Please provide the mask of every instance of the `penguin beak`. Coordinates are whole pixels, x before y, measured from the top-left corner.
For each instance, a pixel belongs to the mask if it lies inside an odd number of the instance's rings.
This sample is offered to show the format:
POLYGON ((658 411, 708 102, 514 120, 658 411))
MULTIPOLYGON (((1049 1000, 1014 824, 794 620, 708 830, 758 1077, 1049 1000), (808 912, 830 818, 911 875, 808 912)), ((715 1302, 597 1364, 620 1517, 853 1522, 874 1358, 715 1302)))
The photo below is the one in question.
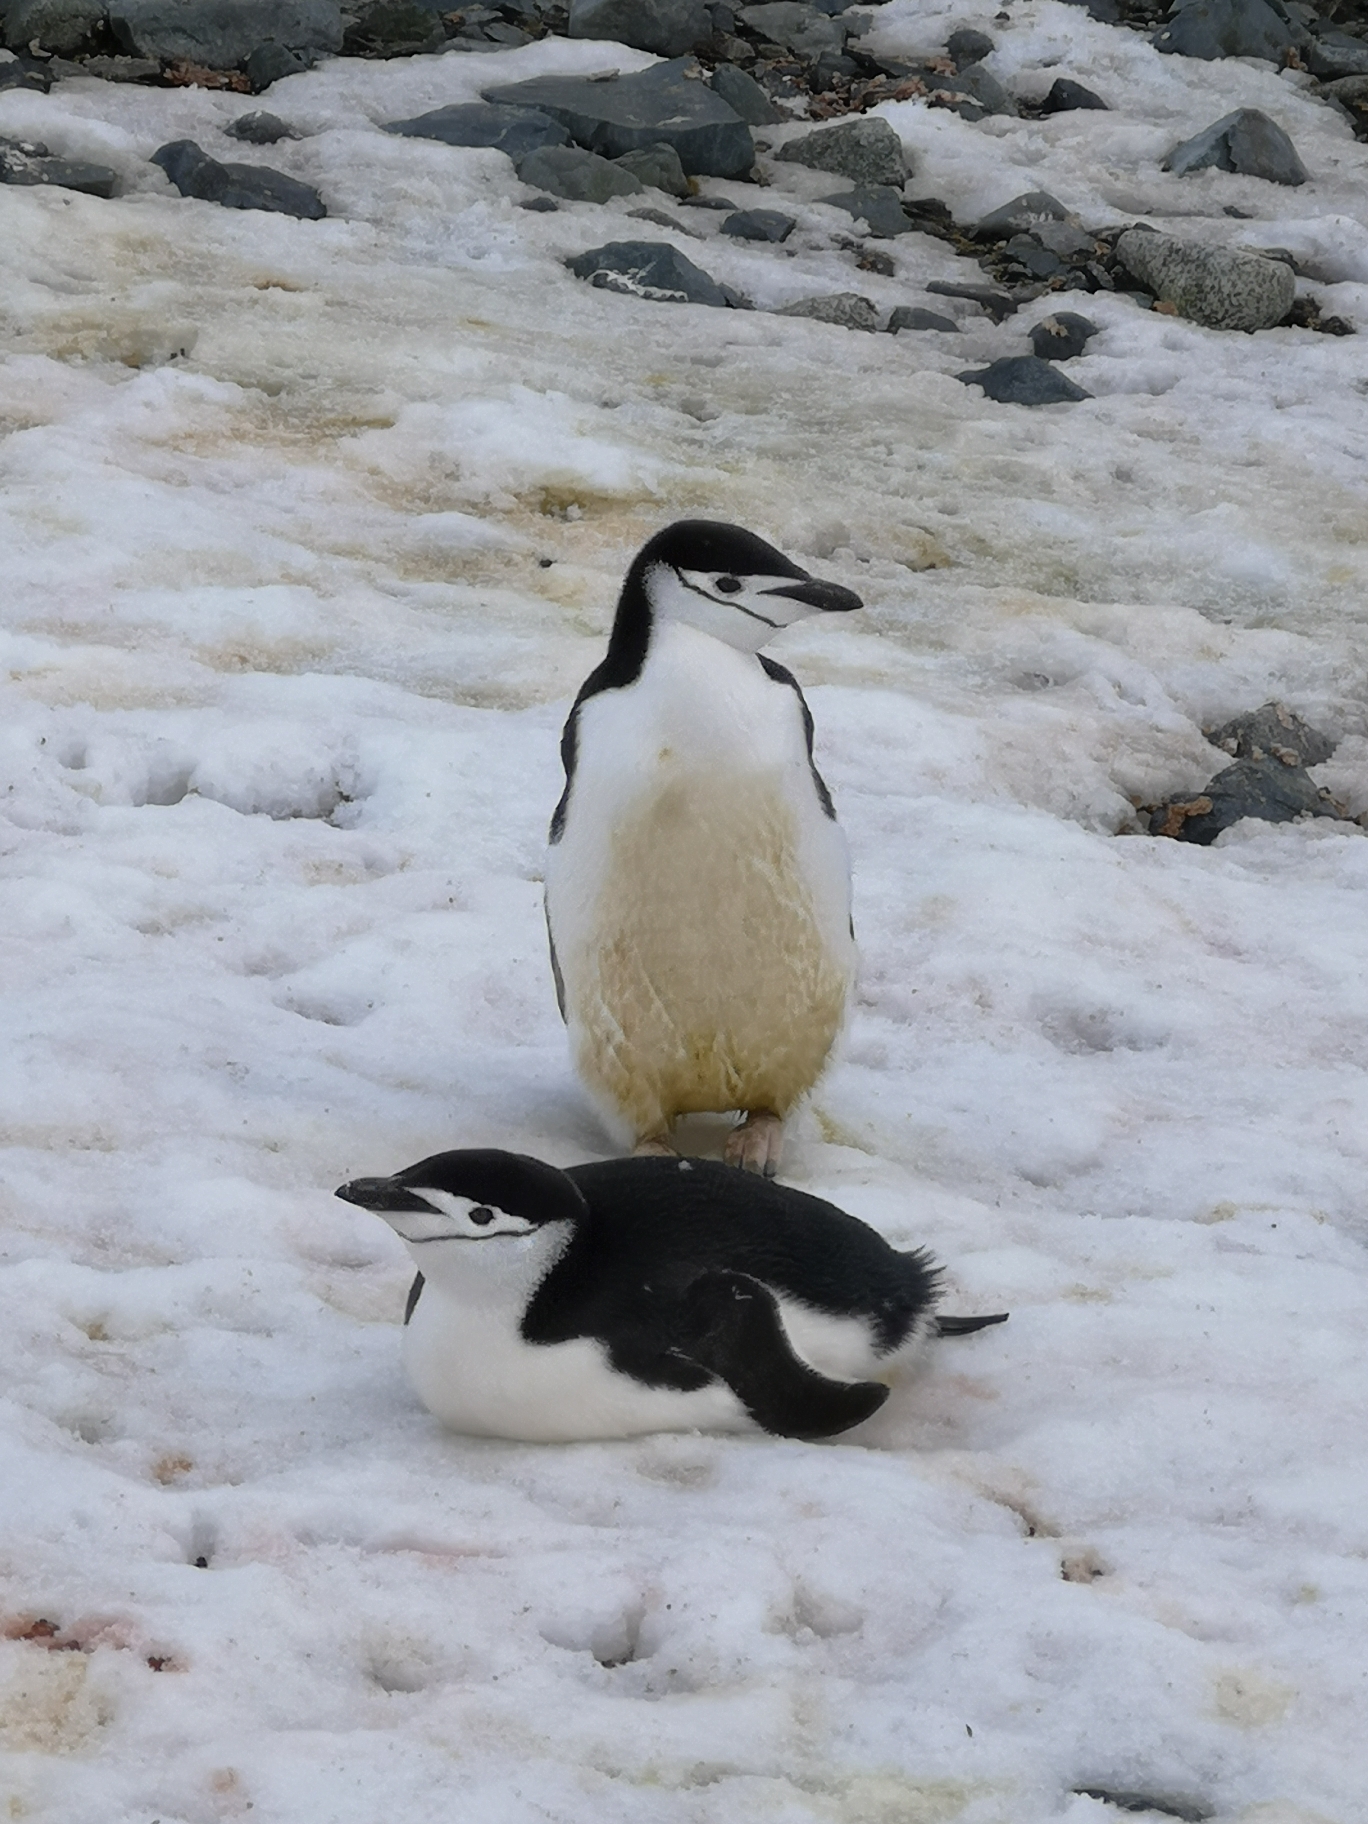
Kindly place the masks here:
POLYGON ((431 1206, 393 1178, 369 1178, 352 1181, 337 1189, 334 1194, 338 1198, 366 1209, 373 1213, 416 1211, 431 1214, 431 1206))
POLYGON ((809 578, 783 587, 766 591, 766 595, 788 598, 822 612, 847 612, 861 609, 864 605, 862 599, 853 591, 837 584, 813 578, 809 578))

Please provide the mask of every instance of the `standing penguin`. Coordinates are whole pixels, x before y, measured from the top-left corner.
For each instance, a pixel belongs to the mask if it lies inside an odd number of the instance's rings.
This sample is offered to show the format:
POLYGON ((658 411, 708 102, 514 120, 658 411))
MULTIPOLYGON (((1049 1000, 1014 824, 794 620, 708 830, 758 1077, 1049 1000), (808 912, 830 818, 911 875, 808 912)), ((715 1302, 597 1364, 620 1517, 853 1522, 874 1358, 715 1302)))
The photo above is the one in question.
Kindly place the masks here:
POLYGON ((814 578, 756 535, 724 522, 680 521, 654 536, 634 558, 622 587, 606 657, 581 686, 561 738, 566 785, 552 821, 546 875, 546 912, 557 991, 577 1070, 613 1130, 642 1151, 670 1151, 671 1122, 684 1113, 740 1111, 744 1120, 728 1140, 727 1161, 772 1177, 778 1168, 784 1116, 817 1079, 843 1021, 855 967, 849 855, 829 794, 812 758, 812 717, 794 676, 759 651, 777 631, 815 613, 852 611, 864 605, 852 591, 814 578))

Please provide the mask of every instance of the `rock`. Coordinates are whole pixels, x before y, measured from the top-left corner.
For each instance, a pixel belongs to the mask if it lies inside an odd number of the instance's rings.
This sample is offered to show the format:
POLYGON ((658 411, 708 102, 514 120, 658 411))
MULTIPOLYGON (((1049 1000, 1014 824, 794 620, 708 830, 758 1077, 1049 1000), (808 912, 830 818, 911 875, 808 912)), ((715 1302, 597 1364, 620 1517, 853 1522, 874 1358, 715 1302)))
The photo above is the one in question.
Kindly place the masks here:
POLYGON ((383 130, 392 134, 433 139, 456 147, 491 147, 507 154, 515 163, 537 149, 567 145, 569 134, 560 122, 537 110, 481 102, 448 105, 410 119, 388 123, 383 130))
POLYGON ((659 142, 621 156, 614 163, 622 170, 637 178, 640 183, 661 190, 680 199, 690 194, 690 186, 675 149, 667 143, 659 142))
POLYGON ((254 209, 312 220, 324 217, 327 212, 318 192, 311 186, 264 166, 220 162, 211 158, 192 140, 180 140, 163 145, 150 160, 161 168, 182 195, 237 209, 254 209))
POLYGON ((878 312, 871 301, 855 293, 839 293, 802 299, 783 307, 773 314, 808 318, 849 329, 873 332, 878 329, 878 312))
POLYGON ((119 56, 91 56, 85 58, 80 67, 82 74, 89 78, 113 82, 134 83, 151 83, 161 77, 161 65, 158 60, 119 56))
MULTIPOLYGON (((344 55, 383 59, 434 51, 445 45, 445 31, 441 23, 428 8, 411 0, 375 0, 354 16, 349 16, 343 43, 344 55)), ((526 42, 525 34, 517 33, 519 40, 526 42)))
POLYGON ((921 331, 934 331, 944 333, 959 333, 959 326, 954 320, 919 307, 898 306, 892 311, 887 327, 889 332, 896 334, 904 330, 921 331))
POLYGON ((979 63, 963 67, 946 85, 968 96, 984 114, 1015 116, 1018 111, 1015 103, 1001 83, 979 63))
POLYGON ((1368 44, 1343 33, 1330 31, 1312 39, 1303 55, 1307 67, 1313 75, 1323 80, 1331 80, 1356 75, 1368 74, 1368 44))
POLYGON ((567 260, 567 266, 575 275, 598 287, 653 301, 691 303, 721 308, 743 304, 738 294, 716 282, 670 244, 636 241, 610 243, 567 260))
POLYGON ((1115 250, 1122 265, 1157 299, 1175 305, 1180 314, 1211 328, 1251 331, 1271 328, 1287 314, 1295 298, 1296 279, 1289 266, 1255 253, 1199 243, 1187 243, 1157 232, 1131 229, 1120 236, 1115 250))
POLYGON ((703 0, 570 0, 568 36, 575 38, 612 40, 668 58, 679 57, 712 35, 713 24, 703 0))
POLYGON ((26 89, 34 92, 45 93, 50 91, 53 79, 51 73, 41 61, 25 57, 15 57, 0 64, 0 92, 12 89, 26 89))
POLYGON ((524 211, 538 213, 549 213, 558 212, 559 205, 550 195, 540 194, 539 195, 521 202, 517 206, 524 211))
POLYGON ((1029 333, 1035 356, 1043 360, 1069 360, 1083 353, 1087 342, 1099 332, 1098 326, 1079 314, 1070 312, 1056 312, 1032 327, 1029 333))
POLYGON ((900 192, 888 185, 860 185, 850 191, 835 194, 817 199, 822 203, 842 209, 853 217, 866 223, 870 234, 877 238, 890 238, 913 231, 914 225, 903 210, 900 192))
POLYGON ((1065 0, 1066 4, 1081 5, 1098 22, 1115 24, 1120 23, 1121 15, 1118 0, 1065 0))
POLYGON ((577 143, 610 159, 661 141, 673 145, 687 174, 727 177, 745 176, 754 165, 754 146, 749 127, 708 85, 685 74, 696 65, 679 58, 608 82, 554 74, 485 91, 485 100, 510 106, 536 108, 558 120, 577 143))
POLYGON ((884 118, 868 115, 808 134, 781 147, 776 158, 845 177, 857 185, 887 185, 899 189, 909 176, 909 167, 900 138, 884 118))
POLYGON ((1247 56, 1281 63, 1285 52, 1298 43, 1301 38, 1266 0, 1188 0, 1151 41, 1160 52, 1178 54, 1205 60, 1247 56))
POLYGON ((978 370, 967 370, 956 376, 962 383, 981 385, 987 397, 1001 403, 1035 406, 1084 400, 1093 396, 1046 361, 1033 355, 1001 358, 978 370))
POLYGON ((1097 250, 1097 242, 1094 236, 1069 222, 1042 222, 1030 229, 1030 238, 1039 245, 1064 260, 1075 260, 1095 257, 1097 250))
POLYGON ((1203 131, 1171 149, 1162 167, 1178 176, 1209 167, 1251 175, 1292 187, 1307 182, 1307 173, 1289 136, 1272 120, 1258 109, 1242 108, 1224 116, 1203 131))
POLYGON ((764 125, 777 123, 788 118, 782 111, 776 108, 761 85, 734 64, 721 62, 714 71, 711 80, 712 89, 744 121, 751 125, 764 125))
POLYGON ((925 288, 929 294, 967 299, 978 304, 995 324, 1018 311, 1019 303, 1010 294, 992 287, 949 281, 930 281, 925 288))
POLYGON ((696 240, 701 240, 705 238, 700 232, 684 225, 666 211, 650 206, 630 209, 626 212, 630 218, 649 222, 696 240))
POLYGON ((771 0, 766 4, 740 7, 738 16, 747 28, 763 40, 776 44, 807 60, 815 60, 824 53, 840 54, 846 41, 846 30, 839 22, 796 0, 771 0))
POLYGON ((112 168, 50 156, 47 146, 34 142, 0 139, 0 183, 18 186, 50 186, 63 188, 105 199, 113 197, 118 192, 118 175, 112 168))
POLYGON ((681 200, 681 206, 698 208, 716 212, 736 212, 737 206, 733 201, 720 197, 701 195, 693 195, 681 200))
POLYGON ((36 41, 46 51, 67 56, 87 48, 98 28, 104 24, 107 10, 105 0, 12 0, 3 9, 3 42, 15 50, 23 50, 36 41))
POLYGON ((1052 115, 1060 112, 1079 110, 1095 110, 1108 111, 1108 104, 1092 91, 1068 78, 1056 78, 1039 108, 1043 115, 1052 115))
POLYGON ((783 243, 796 225, 795 218, 774 210, 755 210, 739 211, 727 217, 721 226, 721 232, 733 237, 751 241, 783 243))
POLYGON ((946 42, 946 53, 959 68, 978 63, 996 49, 995 42, 986 33, 970 28, 961 27, 951 32, 946 42))
POLYGON ((983 217, 972 231, 975 239, 988 240, 1003 240, 1028 232, 1038 225, 1051 222, 1071 222, 1075 219, 1062 203, 1049 193, 1038 191, 1022 194, 983 217))
POLYGON ((122 48, 133 55, 166 59, 182 59, 214 69, 236 68, 268 41, 295 53, 321 54, 339 51, 344 34, 338 0, 110 0, 110 25, 122 48))
POLYGON ((528 185, 564 199, 602 204, 614 197, 643 194, 644 186, 639 179, 616 163, 577 147, 567 146, 537 148, 515 165, 519 179, 528 185))
POLYGON ((1256 711, 1236 716, 1224 723, 1204 731, 1207 741, 1237 758, 1258 760, 1270 755, 1284 765, 1308 767, 1320 764, 1332 757, 1338 744, 1314 728, 1280 702, 1270 701, 1256 711))
POLYGON ((274 41, 268 41, 255 48, 247 58, 243 67, 252 93, 259 94, 286 77, 303 73, 311 68, 315 60, 313 52, 293 50, 274 41))
POLYGON ((1339 815, 1338 807, 1317 787, 1301 764, 1288 765, 1268 754, 1260 759, 1241 759, 1217 774, 1201 793, 1173 800, 1156 808, 1150 819, 1150 833, 1207 846, 1224 830, 1247 817, 1270 822, 1288 822, 1305 815, 1339 815))
POLYGON ((1003 248, 1003 254, 1017 269, 1029 279, 1048 280, 1062 275, 1065 270, 1065 261, 1031 235, 1018 235, 1009 240, 1003 248))
POLYGON ((226 135, 243 142, 259 145, 273 144, 283 139, 293 139, 299 137, 294 129, 276 115, 259 109, 240 116, 223 129, 226 135))

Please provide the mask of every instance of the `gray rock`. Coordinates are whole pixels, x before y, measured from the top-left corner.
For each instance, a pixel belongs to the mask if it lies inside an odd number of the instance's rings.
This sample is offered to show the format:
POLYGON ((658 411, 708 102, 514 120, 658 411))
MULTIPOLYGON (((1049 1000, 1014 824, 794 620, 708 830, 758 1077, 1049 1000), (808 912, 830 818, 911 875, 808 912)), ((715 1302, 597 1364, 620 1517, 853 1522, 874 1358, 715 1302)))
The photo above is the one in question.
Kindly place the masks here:
POLYGON ((215 69, 236 68, 268 40, 288 51, 315 55, 340 50, 344 33, 338 0, 112 0, 109 22, 122 48, 136 56, 186 60, 215 69))
POLYGON ((1097 248, 1096 237, 1069 222, 1042 222, 1030 229, 1030 238, 1042 247, 1064 260, 1076 260, 1095 256, 1097 248))
POLYGON ((636 74, 599 82, 584 78, 552 75, 486 90, 485 99, 503 105, 537 108, 560 122, 578 144, 611 158, 663 141, 674 147, 687 174, 727 177, 743 177, 754 165, 754 145, 749 128, 722 98, 701 81, 685 74, 696 66, 686 59, 663 62, 636 74))
POLYGON ((223 129, 226 135, 242 142, 259 145, 274 144, 283 139, 293 139, 299 137, 295 130, 277 116, 266 111, 256 110, 240 116, 223 129))
POLYGON ((1313 782, 1300 764, 1288 765, 1271 755, 1258 759, 1242 759, 1218 773, 1200 793, 1174 800, 1157 808, 1150 817, 1150 833, 1207 846, 1224 830, 1247 818, 1278 823, 1308 815, 1337 816, 1340 810, 1313 782))
POLYGON ((681 206, 702 209, 715 212, 734 212, 738 209, 734 201, 721 197, 700 194, 681 199, 681 206))
POLYGON ((274 212, 311 220, 323 218, 327 212, 319 193, 313 187, 267 167, 235 163, 222 163, 211 158, 192 140, 180 140, 164 145, 151 157, 183 195, 230 208, 274 212))
POLYGON ((1084 400, 1093 396, 1046 361, 1033 355, 1001 358, 978 370, 967 370, 955 376, 963 383, 981 385, 987 397, 997 402, 1036 406, 1084 400))
POLYGON ((1015 103, 1001 83, 980 64, 975 63, 960 69, 955 78, 947 85, 970 97, 984 114, 1016 116, 1018 111, 1015 103))
POLYGON ((742 7, 738 15, 749 30, 762 38, 809 60, 815 60, 824 53, 839 54, 843 48, 847 34, 846 29, 839 21, 819 13, 815 7, 798 3, 798 0, 769 0, 769 3, 742 7))
POLYGON ((1174 304, 1181 314, 1206 327, 1250 331, 1272 328, 1289 312, 1295 298, 1296 280, 1289 266, 1258 254, 1218 246, 1183 242, 1162 233, 1131 229, 1118 238, 1116 253, 1122 265, 1156 298, 1174 304))
POLYGON ((998 240, 1029 232, 1038 225, 1053 222, 1072 222, 1076 220, 1061 202, 1049 193, 1038 191, 1022 194, 996 209, 980 220, 973 230, 975 239, 998 240))
POLYGON ((1304 54, 1304 59, 1309 70, 1320 79, 1331 80, 1356 75, 1368 74, 1368 44, 1343 33, 1331 31, 1312 39, 1304 54))
POLYGON ((1077 313, 1064 311, 1055 313, 1033 326, 1029 333, 1034 354, 1042 360, 1068 360, 1082 354, 1088 341, 1099 332, 1097 325, 1077 313))
POLYGON ((702 233, 683 224, 666 211, 650 206, 630 209, 626 212, 631 219, 646 221, 696 240, 701 240, 705 238, 702 233))
POLYGON ((612 40, 668 58, 680 56, 711 35, 713 25, 704 0, 569 0, 569 37, 612 40))
POLYGON ((85 47, 96 29, 104 23, 108 11, 104 0, 12 0, 3 10, 3 42, 18 51, 36 41, 47 51, 67 56, 85 47))
POLYGON ((743 301, 728 287, 721 286, 669 243, 636 241, 610 243, 567 260, 568 270, 596 287, 654 301, 698 304, 719 308, 740 305, 743 301))
POLYGON ((260 94, 279 80, 309 71, 317 59, 313 51, 296 51, 274 41, 267 41, 254 49, 242 65, 252 94, 260 94))
POLYGON ((1313 728, 1301 717, 1281 703, 1270 701, 1254 712, 1246 712, 1204 732, 1207 740, 1236 758, 1260 760, 1270 755, 1284 765, 1308 767, 1318 765, 1332 757, 1338 745, 1334 740, 1313 728))
POLYGON ((429 138, 457 147, 494 147, 516 162, 539 148, 565 145, 570 137, 562 123, 532 108, 516 108, 482 102, 448 105, 410 119, 388 123, 383 131, 403 136, 429 138))
POLYGON ((637 178, 640 183, 661 190, 680 199, 690 195, 690 185, 675 149, 667 143, 660 142, 625 154, 614 161, 619 168, 637 178))
POLYGON ((863 185, 849 191, 835 194, 818 199, 822 203, 841 209, 853 217, 866 223, 869 233, 876 238, 891 238, 913 231, 915 225, 903 210, 900 192, 887 185, 877 186, 863 185))
POLYGON ((83 74, 91 79, 128 83, 147 83, 160 78, 162 66, 158 60, 118 56, 91 56, 84 59, 80 67, 83 74))
POLYGON ((766 125, 784 121, 788 117, 772 103, 762 86, 734 64, 721 62, 713 72, 711 83, 713 89, 741 119, 751 125, 766 125))
POLYGON ((758 242, 781 243, 786 240, 796 224, 795 219, 779 211, 762 209, 735 212, 721 224, 721 232, 732 237, 758 242))
POLYGON ((549 213, 558 212, 560 206, 550 195, 540 194, 532 198, 521 202, 517 206, 524 211, 536 213, 549 213))
POLYGON ((950 281, 929 281, 926 287, 927 293, 964 299, 977 303, 995 324, 1018 311, 1019 303, 1008 293, 993 287, 950 281))
POLYGON ((996 49, 995 42, 986 33, 970 28, 961 27, 951 32, 946 41, 946 53, 960 68, 977 63, 992 53, 996 49))
POLYGON ((0 184, 19 186, 48 186, 59 187, 106 199, 117 195, 118 175, 112 168, 51 156, 45 144, 0 138, 0 184))
POLYGON ((878 313, 872 302, 858 294, 846 292, 813 297, 798 300, 778 310, 774 314, 812 319, 849 329, 873 332, 878 330, 878 313))
POLYGON ((616 163, 577 147, 541 147, 526 155, 516 166, 519 179, 528 185, 564 199, 602 204, 614 197, 643 194, 644 186, 639 179, 616 163))
POLYGON ((901 187, 910 174, 902 143, 894 129, 882 117, 864 117, 832 127, 827 127, 784 145, 776 158, 845 177, 857 185, 901 187))
POLYGON ((904 330, 919 331, 933 331, 943 333, 959 333, 959 326, 954 320, 919 307, 898 306, 891 313, 887 327, 889 332, 896 334, 904 330))
POLYGON ((1047 115, 1076 110, 1095 110, 1108 111, 1108 104, 1092 91, 1069 78, 1057 78, 1041 104, 1041 113, 1047 115))
POLYGON ((1254 176, 1292 187, 1306 182, 1308 174, 1289 136, 1272 120, 1258 109, 1241 108, 1223 117, 1198 134, 1174 147, 1163 161, 1163 168, 1180 176, 1202 168, 1211 167, 1254 176))
POLYGON ((1007 241, 1003 249, 1004 255, 1031 279, 1051 279, 1062 275, 1066 269, 1064 260, 1041 244, 1033 235, 1018 235, 1007 241))
POLYGON ((1189 0, 1152 39, 1157 50, 1205 60, 1246 56, 1281 62, 1284 52, 1299 42, 1303 35, 1292 29, 1267 0, 1189 0))
POLYGON ((40 61, 25 57, 15 57, 0 63, 0 92, 11 89, 19 89, 42 93, 50 92, 53 79, 50 70, 40 61))

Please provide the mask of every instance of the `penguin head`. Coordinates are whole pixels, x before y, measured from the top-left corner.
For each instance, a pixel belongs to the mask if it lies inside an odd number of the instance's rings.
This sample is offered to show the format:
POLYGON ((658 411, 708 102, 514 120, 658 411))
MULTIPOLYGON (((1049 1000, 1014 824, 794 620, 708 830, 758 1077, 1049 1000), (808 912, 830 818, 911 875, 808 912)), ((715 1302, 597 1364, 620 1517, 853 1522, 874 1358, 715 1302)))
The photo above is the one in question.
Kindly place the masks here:
POLYGON ((431 1243, 468 1244, 536 1235, 551 1225, 579 1219, 587 1209, 584 1198, 567 1174, 534 1158, 494 1149, 470 1149, 434 1155, 388 1178, 357 1179, 339 1188, 334 1195, 380 1216, 402 1237, 426 1272, 431 1270, 437 1255, 451 1250, 427 1247, 431 1243))
POLYGON ((676 622, 685 624, 745 651, 758 651, 781 629, 813 614, 852 611, 863 607, 862 599, 848 588, 814 578, 773 546, 747 530, 724 522, 685 519, 663 529, 641 549, 628 571, 618 609, 615 639, 625 623, 676 622))

